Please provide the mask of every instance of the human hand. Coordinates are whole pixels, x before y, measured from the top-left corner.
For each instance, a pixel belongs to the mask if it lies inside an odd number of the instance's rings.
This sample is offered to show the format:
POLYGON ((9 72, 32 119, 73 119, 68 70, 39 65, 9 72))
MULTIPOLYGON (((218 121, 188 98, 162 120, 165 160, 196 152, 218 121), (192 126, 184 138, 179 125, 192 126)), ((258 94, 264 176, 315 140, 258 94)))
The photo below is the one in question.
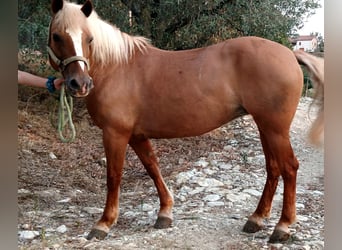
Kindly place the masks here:
POLYGON ((64 83, 64 79, 62 78, 56 78, 53 83, 54 83, 55 90, 56 89, 58 90, 61 89, 62 84, 64 83))

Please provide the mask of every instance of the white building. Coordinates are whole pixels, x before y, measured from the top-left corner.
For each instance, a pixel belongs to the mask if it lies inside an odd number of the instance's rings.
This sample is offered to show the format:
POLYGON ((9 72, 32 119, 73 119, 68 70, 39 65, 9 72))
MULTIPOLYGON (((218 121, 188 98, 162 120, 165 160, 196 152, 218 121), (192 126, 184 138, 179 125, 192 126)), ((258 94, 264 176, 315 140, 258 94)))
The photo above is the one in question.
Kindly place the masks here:
POLYGON ((307 52, 313 52, 317 49, 318 43, 316 36, 310 35, 303 35, 305 36, 300 36, 291 39, 291 42, 294 47, 293 46, 293 50, 303 50, 307 52))

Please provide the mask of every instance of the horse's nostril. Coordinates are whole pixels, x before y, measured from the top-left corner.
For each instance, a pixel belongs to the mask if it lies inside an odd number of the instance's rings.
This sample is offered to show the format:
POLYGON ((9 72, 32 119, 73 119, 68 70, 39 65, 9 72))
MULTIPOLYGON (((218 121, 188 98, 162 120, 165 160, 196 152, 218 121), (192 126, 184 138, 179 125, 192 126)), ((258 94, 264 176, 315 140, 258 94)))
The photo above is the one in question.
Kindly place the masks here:
POLYGON ((77 80, 73 79, 69 81, 69 87, 72 89, 76 90, 80 88, 78 83, 77 80))

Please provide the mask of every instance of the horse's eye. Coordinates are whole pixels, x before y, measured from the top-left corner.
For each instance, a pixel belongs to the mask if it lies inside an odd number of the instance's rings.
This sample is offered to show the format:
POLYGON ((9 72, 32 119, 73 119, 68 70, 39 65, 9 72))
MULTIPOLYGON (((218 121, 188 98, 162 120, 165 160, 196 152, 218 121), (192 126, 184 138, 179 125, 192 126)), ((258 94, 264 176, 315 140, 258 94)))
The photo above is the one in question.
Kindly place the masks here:
POLYGON ((90 37, 89 40, 89 44, 92 43, 92 42, 94 38, 92 37, 90 37))
POLYGON ((58 34, 54 33, 53 36, 52 35, 54 41, 56 42, 60 42, 61 40, 61 38, 58 34))

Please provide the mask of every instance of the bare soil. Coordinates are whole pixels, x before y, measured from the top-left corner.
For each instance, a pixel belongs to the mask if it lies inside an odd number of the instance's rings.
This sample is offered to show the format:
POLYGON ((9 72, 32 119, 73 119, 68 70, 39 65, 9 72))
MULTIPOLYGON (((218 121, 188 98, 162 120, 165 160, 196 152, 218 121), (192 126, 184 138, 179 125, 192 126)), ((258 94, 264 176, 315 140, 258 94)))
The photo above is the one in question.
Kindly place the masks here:
POLYGON ((175 198, 174 222, 171 228, 159 230, 153 228, 159 205, 158 197, 153 184, 135 154, 128 148, 121 190, 120 205, 120 216, 118 222, 103 241, 93 240, 87 241, 85 237, 93 225, 100 217, 104 206, 106 191, 106 172, 101 132, 92 122, 85 108, 82 100, 76 100, 73 118, 77 131, 77 138, 72 143, 64 143, 59 140, 57 133, 50 121, 50 117, 56 97, 42 91, 32 91, 28 88, 20 88, 18 103, 18 249, 324 249, 324 181, 323 150, 310 146, 306 140, 306 134, 311 123, 308 113, 311 98, 302 98, 291 131, 293 147, 301 165, 298 174, 298 183, 297 208, 298 222, 291 227, 293 237, 285 244, 269 244, 268 239, 281 213, 282 183, 280 181, 273 207, 272 215, 265 229, 255 234, 245 234, 241 230, 248 217, 255 209, 266 177, 262 150, 255 124, 249 116, 238 119, 220 128, 199 137, 167 140, 152 140, 159 159, 163 176, 175 198), (199 181, 214 179, 223 185, 206 186, 199 181), (35 232, 35 236, 30 238, 23 236, 25 232, 35 232))

